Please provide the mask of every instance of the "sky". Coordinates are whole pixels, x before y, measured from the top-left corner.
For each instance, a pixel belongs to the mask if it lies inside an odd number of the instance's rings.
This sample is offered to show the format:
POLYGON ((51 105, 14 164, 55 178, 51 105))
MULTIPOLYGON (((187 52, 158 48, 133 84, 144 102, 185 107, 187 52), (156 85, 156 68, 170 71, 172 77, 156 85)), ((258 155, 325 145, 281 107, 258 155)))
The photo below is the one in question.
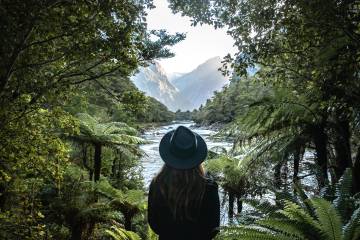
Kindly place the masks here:
POLYGON ((161 65, 168 74, 175 73, 186 73, 191 71, 199 65, 212 57, 219 56, 222 58, 229 53, 233 54, 236 52, 233 46, 234 40, 229 36, 227 34, 225 29, 214 29, 213 26, 205 25, 195 27, 191 26, 190 18, 186 17, 182 17, 179 13, 175 15, 168 7, 168 2, 165 0, 153 0, 154 4, 156 8, 150 10, 147 19, 148 27, 150 30, 155 29, 165 29, 170 33, 181 32, 186 34, 186 39, 170 48, 175 53, 175 57, 167 59, 163 59, 159 61, 161 65))

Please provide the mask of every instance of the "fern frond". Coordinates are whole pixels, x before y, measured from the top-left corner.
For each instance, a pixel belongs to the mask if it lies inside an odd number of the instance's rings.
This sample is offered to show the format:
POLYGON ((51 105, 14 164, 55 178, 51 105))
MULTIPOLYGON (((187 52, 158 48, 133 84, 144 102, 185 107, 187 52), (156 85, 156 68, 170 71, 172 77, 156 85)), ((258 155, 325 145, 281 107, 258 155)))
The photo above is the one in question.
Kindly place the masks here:
POLYGON ((299 223, 295 221, 292 221, 288 219, 263 219, 265 220, 261 220, 257 221, 257 225, 258 223, 259 225, 273 230, 280 234, 290 237, 292 237, 294 240, 297 239, 305 240, 306 238, 305 234, 300 230, 302 229, 298 227, 299 223))
POLYGON ((312 218, 310 214, 303 209, 298 205, 294 203, 286 201, 285 202, 285 206, 283 211, 280 211, 291 220, 295 221, 302 224, 307 227, 310 231, 315 232, 319 232, 321 231, 321 227, 319 223, 313 218, 312 218))
POLYGON ((147 236, 148 240, 158 240, 158 235, 153 231, 149 225, 147 225, 147 236))
POLYGON ((236 239, 247 240, 293 240, 293 238, 279 234, 269 229, 260 227, 258 226, 237 226, 239 227, 225 229, 225 231, 219 235, 216 239, 227 239, 232 240, 236 239))
POLYGON ((311 203, 314 207, 316 216, 317 216, 319 224, 320 224, 322 233, 328 237, 328 239, 335 240, 341 240, 341 219, 338 213, 334 207, 331 203, 323 199, 319 198, 311 199, 311 203))
POLYGON ((276 205, 272 204, 268 201, 266 201, 255 199, 244 199, 243 201, 262 213, 266 215, 272 213, 273 213, 279 210, 279 207, 276 205))
POLYGON ((141 240, 141 239, 138 234, 135 233, 131 231, 128 231, 118 226, 113 226, 112 225, 111 230, 105 230, 105 232, 115 240, 141 240))
POLYGON ((336 185, 336 189, 335 194, 336 198, 333 202, 334 207, 338 210, 341 215, 343 222, 346 222, 350 216, 349 217, 351 211, 352 203, 351 199, 352 193, 351 194, 352 188, 352 173, 351 169, 347 168, 344 172, 343 176, 341 177, 336 185))
POLYGON ((106 221, 112 218, 113 218, 113 209, 109 208, 111 207, 106 204, 102 203, 94 203, 96 204, 92 204, 85 208, 80 211, 77 216, 78 220, 82 222, 90 222, 88 221, 99 222, 106 221))
POLYGON ((343 240, 356 240, 360 239, 360 208, 359 208, 355 210, 351 217, 349 221, 344 227, 342 232, 343 234, 343 240))

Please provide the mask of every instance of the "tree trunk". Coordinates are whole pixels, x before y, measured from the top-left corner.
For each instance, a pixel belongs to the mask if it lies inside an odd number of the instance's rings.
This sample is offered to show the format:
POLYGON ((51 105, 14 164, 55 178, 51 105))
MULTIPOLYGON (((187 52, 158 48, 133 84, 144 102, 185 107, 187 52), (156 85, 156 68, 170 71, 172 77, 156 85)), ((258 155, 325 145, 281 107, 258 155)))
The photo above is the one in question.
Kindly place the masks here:
POLYGON ((86 239, 91 239, 91 235, 92 236, 94 232, 95 226, 96 225, 95 222, 92 221, 86 224, 86 228, 85 230, 87 231, 82 231, 86 233, 82 235, 84 235, 83 238, 86 239))
POLYGON ((239 196, 238 194, 236 198, 237 200, 237 212, 239 215, 242 211, 243 207, 243 201, 241 199, 242 196, 239 194, 239 196))
POLYGON ((300 161, 303 155, 303 153, 304 151, 302 146, 296 146, 293 156, 294 157, 293 168, 293 182, 297 182, 298 181, 298 177, 300 161))
POLYGON ((284 159, 284 162, 281 169, 281 180, 284 190, 287 191, 288 189, 288 169, 289 171, 287 159, 284 159))
POLYGON ((132 221, 133 215, 131 214, 124 214, 124 218, 125 222, 124 224, 125 230, 130 231, 132 231, 132 221))
POLYGON ((338 121, 336 128, 336 134, 334 146, 335 148, 335 152, 336 166, 335 170, 336 180, 338 181, 343 174, 346 168, 350 168, 352 165, 351 153, 350 140, 350 134, 349 123, 346 119, 342 121, 338 121))
POLYGON ((276 164, 274 170, 274 186, 276 190, 280 190, 281 188, 282 183, 281 178, 281 169, 282 165, 280 162, 276 164))
POLYGON ((5 206, 7 194, 5 183, 0 183, 0 210, 5 210, 5 206))
POLYGON ((115 178, 116 176, 116 170, 117 158, 116 156, 113 160, 112 165, 112 177, 115 178))
POLYGON ((88 163, 88 158, 87 151, 88 153, 88 148, 84 143, 82 147, 83 149, 82 148, 83 158, 83 166, 88 170, 89 174, 89 178, 90 182, 92 180, 93 172, 93 168, 90 167, 88 163))
POLYGON ((101 144, 95 144, 94 162, 94 181, 96 182, 100 179, 101 167, 101 144))
POLYGON ((118 167, 117 174, 117 178, 120 179, 121 179, 122 167, 121 163, 122 161, 122 154, 120 151, 119 156, 118 167))
POLYGON ((357 153, 352 171, 353 191, 354 194, 360 192, 360 147, 359 145, 357 152, 357 153))
POLYGON ((327 135, 325 132, 325 123, 321 123, 323 124, 318 125, 313 128, 313 140, 315 145, 316 155, 316 163, 318 166, 319 170, 317 176, 317 178, 319 189, 323 188, 326 184, 328 180, 327 165, 327 135))
POLYGON ((234 215, 234 208, 235 194, 232 192, 230 191, 228 192, 229 196, 229 205, 228 214, 230 219, 232 219, 234 215))
POLYGON ((82 238, 83 228, 82 224, 78 224, 74 225, 71 229, 71 236, 70 240, 81 240, 82 238))

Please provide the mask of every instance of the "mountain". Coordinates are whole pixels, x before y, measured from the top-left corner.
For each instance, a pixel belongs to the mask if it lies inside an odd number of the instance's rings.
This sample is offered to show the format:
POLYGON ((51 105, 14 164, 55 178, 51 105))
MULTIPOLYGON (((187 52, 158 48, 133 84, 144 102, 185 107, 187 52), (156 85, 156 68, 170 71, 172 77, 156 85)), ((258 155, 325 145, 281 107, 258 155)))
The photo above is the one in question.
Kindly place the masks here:
POLYGON ((175 111, 180 108, 184 104, 189 104, 184 100, 179 97, 179 91, 170 83, 164 70, 158 62, 155 63, 145 68, 143 67, 139 69, 138 73, 134 75, 131 79, 134 83, 138 89, 144 92, 148 95, 156 99, 167 106, 170 110, 175 111))
POLYGON ((205 104, 206 100, 212 97, 214 91, 219 91, 223 86, 229 82, 227 78, 222 75, 218 70, 222 66, 220 57, 216 57, 208 60, 189 73, 175 73, 168 75, 166 73, 159 63, 157 62, 145 68, 140 68, 137 74, 132 77, 132 80, 138 89, 144 92, 148 95, 156 99, 167 106, 170 110, 175 111, 179 109, 184 111, 199 108, 201 104, 205 104), (169 80, 170 76, 172 79, 171 83, 169 80))
POLYGON ((207 99, 211 98, 214 93, 212 92, 221 90, 223 86, 229 83, 229 79, 223 75, 218 69, 222 66, 221 59, 220 57, 215 57, 208 60, 189 73, 185 74, 178 78, 173 80, 172 83, 180 92, 179 97, 187 101, 188 104, 180 106, 182 110, 192 110, 198 108, 201 104, 205 104, 207 99))
POLYGON ((171 83, 172 82, 176 79, 181 77, 186 73, 175 72, 167 74, 168 79, 171 83))

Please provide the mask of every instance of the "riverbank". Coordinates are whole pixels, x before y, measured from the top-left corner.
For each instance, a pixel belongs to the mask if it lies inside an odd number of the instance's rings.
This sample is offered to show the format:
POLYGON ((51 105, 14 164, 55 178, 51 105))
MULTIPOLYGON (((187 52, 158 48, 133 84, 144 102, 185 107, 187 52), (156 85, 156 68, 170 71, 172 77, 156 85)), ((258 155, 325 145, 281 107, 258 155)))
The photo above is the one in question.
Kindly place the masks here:
POLYGON ((139 123, 138 126, 138 131, 142 134, 143 134, 147 131, 153 130, 159 128, 163 126, 168 126, 168 125, 185 123, 186 124, 190 122, 192 123, 191 126, 200 127, 207 127, 189 120, 172 120, 174 121, 166 122, 159 122, 143 123, 139 123))
POLYGON ((150 123, 139 123, 137 127, 138 131, 142 134, 143 134, 147 131, 158 128, 159 127, 171 124, 171 122, 152 122, 150 123))

